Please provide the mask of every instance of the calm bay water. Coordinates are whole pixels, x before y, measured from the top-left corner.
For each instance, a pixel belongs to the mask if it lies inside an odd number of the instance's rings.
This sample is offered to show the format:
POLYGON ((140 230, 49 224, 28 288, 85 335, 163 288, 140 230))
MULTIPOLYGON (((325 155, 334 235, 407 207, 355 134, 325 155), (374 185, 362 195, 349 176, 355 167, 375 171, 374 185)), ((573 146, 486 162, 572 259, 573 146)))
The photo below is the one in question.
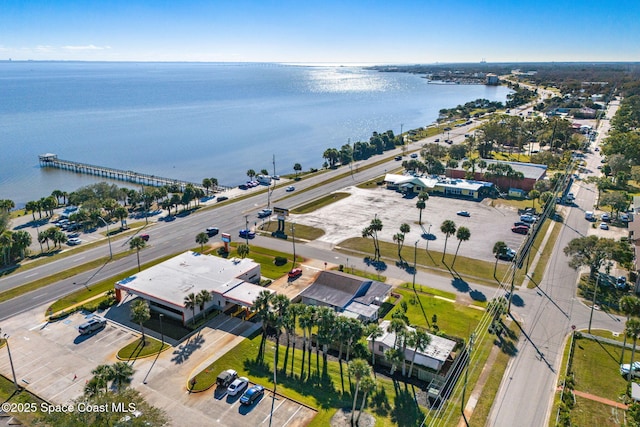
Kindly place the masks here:
POLYGON ((224 185, 236 185, 245 181, 247 169, 273 169, 272 158, 275 154, 277 174, 291 173, 296 162, 306 170, 323 164, 322 154, 327 147, 340 147, 348 141, 368 140, 373 131, 406 130, 429 124, 437 118, 438 111, 479 98, 505 101, 508 88, 467 85, 434 85, 413 74, 371 72, 358 67, 280 65, 276 64, 0 62, 0 199, 13 199, 17 206, 48 195, 55 189, 69 191, 104 179, 38 167, 38 154, 53 153, 64 159, 197 182, 206 177, 215 177, 224 185))

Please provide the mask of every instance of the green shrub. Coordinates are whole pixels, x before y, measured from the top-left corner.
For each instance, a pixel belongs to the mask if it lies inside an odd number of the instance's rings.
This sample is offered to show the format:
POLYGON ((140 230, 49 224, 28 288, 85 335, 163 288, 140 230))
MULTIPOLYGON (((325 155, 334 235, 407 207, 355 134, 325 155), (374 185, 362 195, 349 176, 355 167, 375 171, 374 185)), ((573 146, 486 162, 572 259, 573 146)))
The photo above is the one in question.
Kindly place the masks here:
POLYGON ((274 263, 276 266, 280 266, 285 265, 288 261, 286 257, 280 256, 276 256, 274 259, 274 263))

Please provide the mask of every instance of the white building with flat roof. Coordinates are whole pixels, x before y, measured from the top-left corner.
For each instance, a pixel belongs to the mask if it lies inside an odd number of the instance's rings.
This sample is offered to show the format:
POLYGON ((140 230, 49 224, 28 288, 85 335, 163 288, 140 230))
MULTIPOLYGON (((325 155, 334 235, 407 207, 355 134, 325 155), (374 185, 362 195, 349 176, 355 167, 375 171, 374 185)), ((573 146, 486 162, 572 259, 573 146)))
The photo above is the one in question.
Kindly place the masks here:
POLYGON ((184 325, 193 319, 194 311, 186 307, 185 298, 192 293, 196 295, 203 291, 209 292, 212 299, 201 308, 195 307, 195 316, 213 309, 224 310, 233 304, 250 307, 257 296, 264 288, 255 284, 260 281, 260 265, 250 259, 227 259, 188 251, 122 280, 115 284, 117 301, 123 300, 123 294, 134 295, 148 300, 152 310, 182 321, 184 325))

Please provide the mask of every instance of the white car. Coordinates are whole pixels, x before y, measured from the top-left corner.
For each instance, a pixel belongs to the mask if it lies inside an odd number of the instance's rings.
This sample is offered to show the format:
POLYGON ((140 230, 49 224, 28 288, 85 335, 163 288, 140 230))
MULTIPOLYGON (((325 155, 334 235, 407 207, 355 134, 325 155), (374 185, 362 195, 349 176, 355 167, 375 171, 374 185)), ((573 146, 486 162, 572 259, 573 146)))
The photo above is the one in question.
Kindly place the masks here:
POLYGON ((235 380, 228 386, 227 390, 227 394, 233 396, 237 395, 240 392, 246 388, 249 382, 248 378, 244 377, 240 377, 235 380))
POLYGON ((295 190, 295 187, 293 186, 288 186, 287 188, 286 186, 286 191, 289 192, 291 192, 295 190))
POLYGON ((72 238, 68 239, 67 244, 71 246, 77 245, 81 243, 82 241, 82 240, 76 237, 77 238, 72 238))
POLYGON ((602 222, 599 227, 600 229, 604 230, 608 230, 609 228, 608 224, 604 222, 602 222))
MULTIPOLYGON (((633 377, 640 377, 640 361, 637 361, 633 363, 632 374, 633 377)), ((630 364, 623 364, 621 365, 620 366, 620 374, 626 377, 629 373, 630 368, 630 364)))

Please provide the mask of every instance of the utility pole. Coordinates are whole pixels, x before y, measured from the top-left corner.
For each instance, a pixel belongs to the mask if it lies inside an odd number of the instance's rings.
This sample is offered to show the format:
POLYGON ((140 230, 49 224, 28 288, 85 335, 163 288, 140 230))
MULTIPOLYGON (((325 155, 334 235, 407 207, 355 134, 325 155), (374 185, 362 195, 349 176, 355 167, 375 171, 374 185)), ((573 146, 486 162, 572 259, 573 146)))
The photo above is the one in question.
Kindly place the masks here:
POLYGON ((461 413, 464 420, 466 426, 469 427, 468 421, 464 412, 465 402, 465 397, 467 386, 468 374, 471 355, 472 350, 475 338, 475 333, 472 333, 469 340, 469 344, 467 354, 467 360, 465 372, 464 385, 462 393, 461 404, 461 413))
MULTIPOLYGON (((5 333, 2 337, 4 338, 7 348, 10 364, 12 372, 13 381, 16 388, 16 390, 20 390, 20 388, 18 384, 16 376, 13 362, 9 344, 9 337, 10 336, 5 333)), ((1 328, 0 331, 1 333, 1 328)))
POLYGON ((413 274, 413 278, 412 287, 415 292, 415 281, 416 277, 417 259, 417 250, 418 242, 420 241, 416 241, 414 247, 414 259, 413 274))
POLYGON ((601 274, 598 270, 598 275, 596 281, 595 287, 593 295, 592 306, 591 306, 589 322, 588 327, 588 333, 591 333, 591 328, 594 309, 596 302, 597 290, 598 290, 601 274))
POLYGON ((245 232, 246 230, 245 237, 246 244, 247 246, 249 245, 248 241, 249 237, 248 220, 248 215, 245 215, 245 232))
POLYGON ((295 223, 292 223, 291 226, 292 237, 293 251, 293 262, 292 269, 295 268, 296 258, 295 239, 295 223))

